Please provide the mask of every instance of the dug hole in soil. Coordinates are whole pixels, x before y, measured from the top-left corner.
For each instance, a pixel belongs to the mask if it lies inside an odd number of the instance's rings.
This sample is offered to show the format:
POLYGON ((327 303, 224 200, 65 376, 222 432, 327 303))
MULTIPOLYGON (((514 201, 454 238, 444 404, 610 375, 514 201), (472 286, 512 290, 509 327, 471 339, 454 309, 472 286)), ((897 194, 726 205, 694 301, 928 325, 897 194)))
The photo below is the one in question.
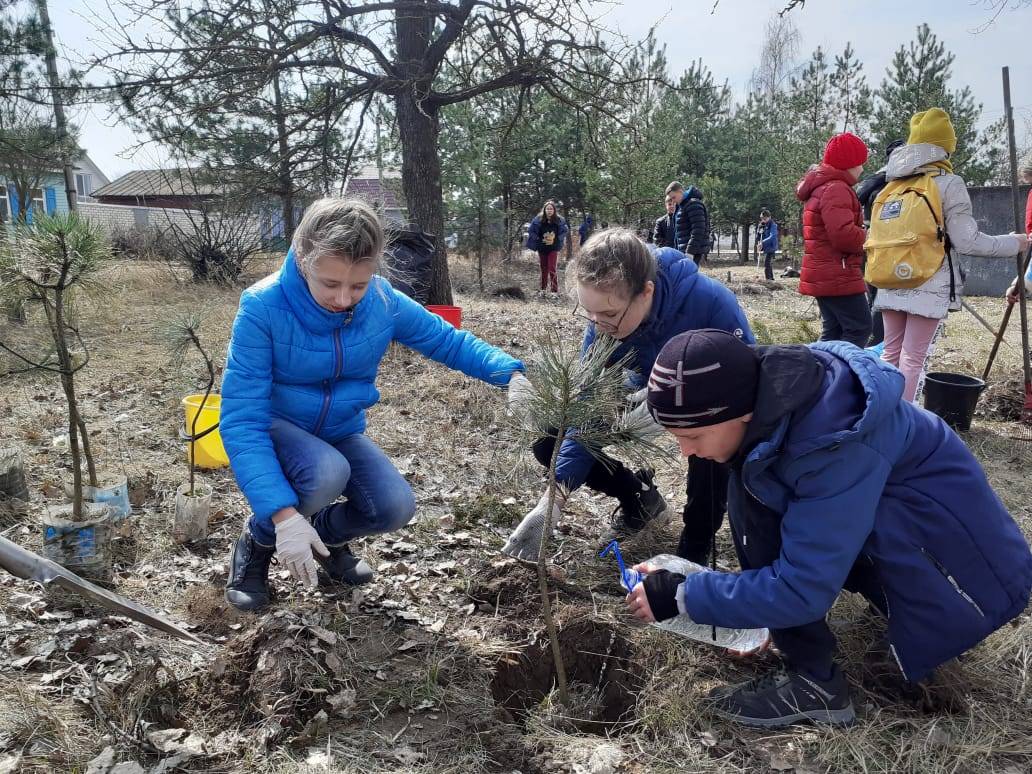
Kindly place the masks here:
MULTIPOLYGON (((564 713, 563 718, 579 730, 604 736, 619 732, 636 720, 634 712, 642 682, 641 660, 636 660, 632 644, 611 623, 583 618, 559 628, 559 641, 566 668, 572 707, 556 708, 564 713)), ((557 676, 551 646, 546 632, 541 631, 534 641, 517 654, 504 655, 496 666, 490 688, 497 706, 507 712, 514 722, 522 722, 552 691, 557 676)))

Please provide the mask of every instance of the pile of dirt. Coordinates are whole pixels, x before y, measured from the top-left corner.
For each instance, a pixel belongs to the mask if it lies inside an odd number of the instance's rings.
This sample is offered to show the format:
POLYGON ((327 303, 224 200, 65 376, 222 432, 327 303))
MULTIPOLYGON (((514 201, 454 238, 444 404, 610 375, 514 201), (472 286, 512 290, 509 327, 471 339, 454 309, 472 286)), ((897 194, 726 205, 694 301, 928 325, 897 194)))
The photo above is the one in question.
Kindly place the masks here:
POLYGON ((1017 378, 989 384, 981 396, 976 412, 977 416, 986 420, 1006 422, 1020 421, 1022 417, 1025 399, 1023 383, 1017 378))
POLYGON ((305 735, 308 725, 325 725, 329 714, 347 715, 355 704, 355 692, 347 688, 343 679, 349 658, 341 649, 338 634, 319 626, 304 623, 296 614, 282 611, 260 618, 253 626, 231 638, 206 672, 196 676, 197 701, 201 708, 231 715, 234 721, 231 726, 248 726, 266 744, 287 736, 305 735))

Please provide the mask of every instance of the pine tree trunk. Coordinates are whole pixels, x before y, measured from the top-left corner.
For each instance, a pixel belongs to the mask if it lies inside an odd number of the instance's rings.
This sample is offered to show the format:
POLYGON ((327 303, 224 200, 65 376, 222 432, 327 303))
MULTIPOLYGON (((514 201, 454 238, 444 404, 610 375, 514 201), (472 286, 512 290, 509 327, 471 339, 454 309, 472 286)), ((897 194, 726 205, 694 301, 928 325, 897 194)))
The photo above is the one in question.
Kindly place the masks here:
POLYGON ((425 98, 432 90, 433 73, 425 73, 423 63, 433 27, 433 17, 420 0, 416 0, 396 11, 397 62, 400 77, 408 83, 395 97, 397 121, 402 147, 402 182, 410 219, 434 237, 434 251, 432 255, 429 300, 430 304, 452 304, 453 300, 443 233, 443 206, 439 149, 439 122, 438 107, 425 98))
POLYGON ((294 215, 295 206, 294 201, 294 191, 289 156, 289 136, 286 123, 286 118, 283 105, 279 76, 277 72, 273 79, 273 85, 277 134, 278 154, 277 183, 280 191, 282 224, 285 241, 289 245, 292 239, 295 228, 294 215))
POLYGON ((57 134, 61 149, 67 200, 69 210, 73 212, 77 211, 77 193, 75 184, 73 160, 69 156, 71 151, 68 132, 68 126, 62 100, 61 87, 56 61, 56 51, 53 41, 53 32, 50 20, 47 0, 36 0, 40 21, 46 41, 45 59, 48 81, 52 96, 57 134))
POLYGON ((739 248, 740 252, 740 259, 743 264, 749 262, 749 243, 750 223, 747 222, 740 224, 741 235, 739 248))

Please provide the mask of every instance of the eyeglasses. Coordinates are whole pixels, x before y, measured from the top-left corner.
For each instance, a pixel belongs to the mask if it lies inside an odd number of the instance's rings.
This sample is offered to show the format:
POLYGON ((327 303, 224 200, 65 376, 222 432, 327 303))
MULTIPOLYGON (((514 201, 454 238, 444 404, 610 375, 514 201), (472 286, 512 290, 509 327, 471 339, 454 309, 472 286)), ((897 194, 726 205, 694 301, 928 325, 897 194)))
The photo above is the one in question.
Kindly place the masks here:
POLYGON ((619 329, 634 300, 635 299, 631 299, 618 318, 615 314, 590 314, 578 303, 574 304, 573 315, 587 322, 595 325, 604 332, 610 334, 616 333, 619 329))

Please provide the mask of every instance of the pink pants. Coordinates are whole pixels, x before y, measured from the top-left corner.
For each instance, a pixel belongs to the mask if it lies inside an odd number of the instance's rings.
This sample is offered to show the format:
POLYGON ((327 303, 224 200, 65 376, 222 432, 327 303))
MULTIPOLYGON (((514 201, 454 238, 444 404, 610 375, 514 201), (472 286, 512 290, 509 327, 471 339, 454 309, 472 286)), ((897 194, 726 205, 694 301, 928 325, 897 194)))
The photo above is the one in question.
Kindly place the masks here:
POLYGON ((558 251, 539 251, 539 257, 541 273, 540 286, 541 290, 546 290, 549 284, 552 292, 558 292, 558 282, 557 271, 558 251))
POLYGON ((882 311, 885 335, 882 359, 900 369, 905 379, 904 400, 913 401, 916 392, 920 375, 923 370, 929 348, 940 320, 888 309, 882 311))

